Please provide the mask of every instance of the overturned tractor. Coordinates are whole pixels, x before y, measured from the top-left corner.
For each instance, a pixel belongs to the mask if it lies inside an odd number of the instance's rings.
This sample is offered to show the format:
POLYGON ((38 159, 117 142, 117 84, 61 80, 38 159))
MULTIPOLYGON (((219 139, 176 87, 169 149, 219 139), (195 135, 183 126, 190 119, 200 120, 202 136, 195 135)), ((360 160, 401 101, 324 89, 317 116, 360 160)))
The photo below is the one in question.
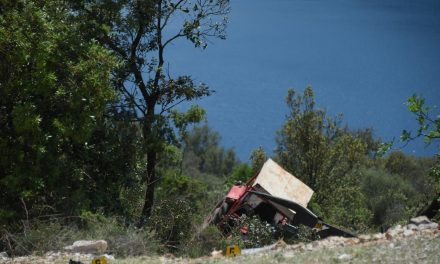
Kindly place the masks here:
POLYGON ((256 215, 262 220, 274 225, 281 225, 286 232, 295 233, 300 224, 310 227, 321 237, 334 236, 354 237, 354 235, 324 222, 323 220, 307 208, 307 205, 314 193, 312 189, 291 174, 286 171, 270 158, 263 166, 260 172, 249 180, 246 184, 241 183, 237 183, 232 187, 228 193, 216 206, 204 223, 205 227, 209 225, 217 225, 222 231, 226 233, 229 227, 233 224, 234 220, 244 215, 251 216, 256 215))

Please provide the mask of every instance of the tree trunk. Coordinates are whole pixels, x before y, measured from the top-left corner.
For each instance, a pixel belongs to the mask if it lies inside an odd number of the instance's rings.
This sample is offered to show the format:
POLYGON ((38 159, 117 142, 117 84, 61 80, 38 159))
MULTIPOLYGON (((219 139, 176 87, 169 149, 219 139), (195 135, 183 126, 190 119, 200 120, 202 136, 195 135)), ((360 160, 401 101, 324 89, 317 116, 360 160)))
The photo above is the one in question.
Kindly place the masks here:
POLYGON ((139 228, 145 225, 148 219, 151 215, 154 203, 154 197, 156 181, 157 181, 156 176, 155 170, 157 159, 155 151, 149 150, 147 153, 147 170, 146 189, 143 208, 139 223, 139 228))
POLYGON ((153 134, 153 127, 155 111, 155 106, 157 101, 157 97, 150 97, 147 101, 147 111, 144 122, 143 131, 144 142, 146 149, 145 149, 147 156, 147 164, 146 175, 143 180, 144 180, 146 186, 146 190, 145 194, 144 203, 138 226, 141 227, 145 225, 148 219, 151 215, 154 203, 155 186, 157 181, 156 175, 157 153, 157 148, 156 144, 158 139, 154 138, 153 134))

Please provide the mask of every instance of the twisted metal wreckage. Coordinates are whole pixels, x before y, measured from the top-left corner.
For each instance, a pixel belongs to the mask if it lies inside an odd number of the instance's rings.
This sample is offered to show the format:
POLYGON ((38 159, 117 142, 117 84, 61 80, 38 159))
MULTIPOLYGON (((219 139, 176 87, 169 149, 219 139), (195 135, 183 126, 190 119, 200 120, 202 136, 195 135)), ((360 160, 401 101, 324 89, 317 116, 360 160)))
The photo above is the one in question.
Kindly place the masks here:
MULTIPOLYGON (((322 238, 329 236, 355 237, 355 235, 324 222, 323 220, 306 207, 314 192, 312 189, 288 172, 272 160, 268 159, 265 163, 259 173, 253 177, 245 184, 237 183, 233 186, 225 197, 217 204, 215 208, 204 222, 204 227, 211 225, 217 225, 223 232, 227 233, 230 226, 234 224, 234 220, 243 215, 251 216, 256 214, 262 220, 274 225, 281 225, 284 231, 295 234, 300 224, 310 227, 318 235, 322 238)), ((242 232, 246 232, 246 229, 242 229, 242 232)))

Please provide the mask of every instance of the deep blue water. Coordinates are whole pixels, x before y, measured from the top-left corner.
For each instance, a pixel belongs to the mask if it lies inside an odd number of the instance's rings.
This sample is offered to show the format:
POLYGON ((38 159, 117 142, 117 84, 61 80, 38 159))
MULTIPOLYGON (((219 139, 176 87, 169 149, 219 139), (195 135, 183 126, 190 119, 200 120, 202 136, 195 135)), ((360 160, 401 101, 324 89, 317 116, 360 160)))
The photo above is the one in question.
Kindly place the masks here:
MULTIPOLYGON (((174 74, 190 74, 198 81, 204 82, 216 91, 215 95, 197 102, 207 110, 209 124, 221 134, 223 146, 234 148, 242 160, 247 161, 252 150, 261 145, 270 154, 275 147, 275 135, 284 122, 287 111, 284 101, 288 87, 301 91, 310 84, 315 90, 317 105, 326 108, 331 115, 343 113, 345 122, 352 128, 373 127, 377 136, 385 140, 398 137, 403 129, 416 129, 416 122, 403 103, 414 93, 422 94, 433 108, 435 114, 439 114, 440 90, 440 0, 434 0, 267 0, 232 0, 227 41, 214 40, 205 51, 195 49, 188 43, 179 42, 168 51, 167 58, 170 62, 170 71, 174 74)), ((421 139, 403 149, 408 153, 419 155, 431 155, 437 151, 438 143, 426 148, 421 139)))

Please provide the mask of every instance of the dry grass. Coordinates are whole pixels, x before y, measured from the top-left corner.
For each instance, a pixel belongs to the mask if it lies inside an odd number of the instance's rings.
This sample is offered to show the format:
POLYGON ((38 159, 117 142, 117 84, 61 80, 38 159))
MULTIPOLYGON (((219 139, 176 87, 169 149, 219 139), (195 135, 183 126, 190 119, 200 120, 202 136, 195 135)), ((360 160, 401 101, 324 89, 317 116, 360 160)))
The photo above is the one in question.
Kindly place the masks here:
POLYGON ((134 264, 155 263, 182 263, 200 264, 204 263, 229 264, 235 264, 250 263, 255 264, 278 263, 363 263, 439 263, 440 257, 440 236, 417 236, 391 241, 384 241, 380 243, 370 244, 362 244, 331 249, 324 249, 313 251, 297 251, 287 250, 273 251, 252 255, 241 256, 233 258, 201 258, 193 259, 153 257, 132 258, 128 259, 111 261, 117 263, 126 264, 130 263, 134 264))

